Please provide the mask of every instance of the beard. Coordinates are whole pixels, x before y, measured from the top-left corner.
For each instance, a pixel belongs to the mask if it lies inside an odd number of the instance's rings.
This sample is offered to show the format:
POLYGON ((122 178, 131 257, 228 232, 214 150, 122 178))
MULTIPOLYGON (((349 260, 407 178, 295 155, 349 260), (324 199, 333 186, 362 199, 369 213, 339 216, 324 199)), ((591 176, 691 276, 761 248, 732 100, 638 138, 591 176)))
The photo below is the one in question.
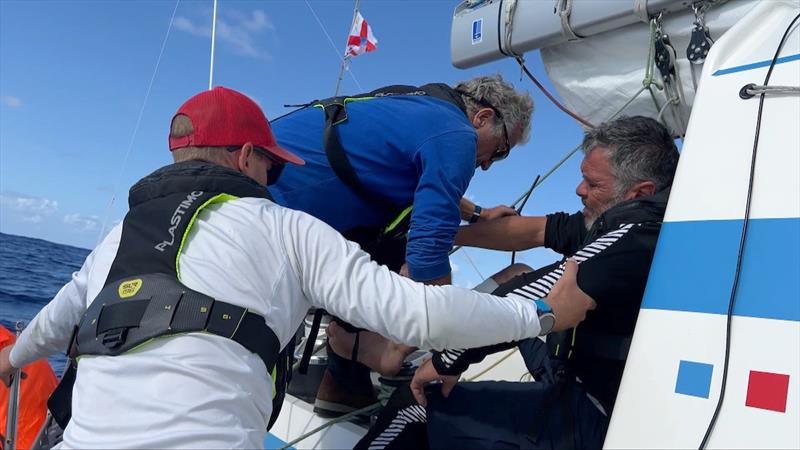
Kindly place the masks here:
POLYGON ((591 229, 597 219, 605 212, 623 201, 624 201, 624 194, 616 196, 607 202, 598 206, 597 208, 590 208, 583 200, 584 207, 583 212, 585 226, 587 231, 591 229))

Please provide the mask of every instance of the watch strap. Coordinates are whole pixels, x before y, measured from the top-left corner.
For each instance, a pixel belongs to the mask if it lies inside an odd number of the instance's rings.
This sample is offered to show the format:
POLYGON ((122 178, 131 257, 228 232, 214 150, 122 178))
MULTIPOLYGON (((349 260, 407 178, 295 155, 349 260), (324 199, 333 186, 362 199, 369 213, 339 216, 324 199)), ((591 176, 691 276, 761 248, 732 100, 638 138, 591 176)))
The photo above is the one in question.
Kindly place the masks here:
POLYGON ((479 219, 483 208, 478 205, 476 203, 474 206, 474 210, 468 222, 471 224, 477 223, 479 219))

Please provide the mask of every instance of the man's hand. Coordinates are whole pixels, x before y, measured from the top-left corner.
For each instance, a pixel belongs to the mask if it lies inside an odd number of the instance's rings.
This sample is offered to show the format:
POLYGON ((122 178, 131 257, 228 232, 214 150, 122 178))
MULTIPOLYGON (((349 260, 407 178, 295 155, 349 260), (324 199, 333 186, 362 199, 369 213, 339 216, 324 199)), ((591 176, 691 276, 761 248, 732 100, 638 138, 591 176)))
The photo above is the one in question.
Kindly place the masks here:
POLYGON ((479 221, 489 221, 508 216, 517 216, 518 212, 513 208, 503 205, 499 205, 491 208, 484 208, 481 213, 479 221))
POLYGON ((428 359, 418 368, 410 384, 411 391, 415 399, 421 406, 426 407, 427 403, 424 391, 425 386, 429 383, 435 381, 442 381, 442 395, 447 398, 458 381, 459 376, 445 376, 438 374, 431 360, 428 359))
POLYGON ((550 305, 555 315, 556 321, 552 331, 556 332, 573 328, 585 319, 587 311, 595 309, 596 305, 595 301, 581 289, 577 284, 578 265, 573 259, 569 259, 566 263, 564 273, 552 289, 547 297, 543 300, 550 305))
POLYGON ((16 368, 11 366, 9 358, 11 350, 14 345, 10 345, 0 349, 0 381, 6 386, 10 386, 11 382, 11 377, 16 368))

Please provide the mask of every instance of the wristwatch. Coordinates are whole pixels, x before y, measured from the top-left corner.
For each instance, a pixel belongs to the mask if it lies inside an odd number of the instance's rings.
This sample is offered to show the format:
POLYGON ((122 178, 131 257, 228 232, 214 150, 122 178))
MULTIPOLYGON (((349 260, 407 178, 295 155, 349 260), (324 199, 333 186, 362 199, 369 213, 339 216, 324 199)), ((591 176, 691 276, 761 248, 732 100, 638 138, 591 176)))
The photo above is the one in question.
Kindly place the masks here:
POLYGON ((539 336, 544 336, 551 332, 555 324, 555 315, 551 307, 547 303, 540 299, 534 301, 537 307, 537 313, 539 318, 540 326, 540 331, 539 336))
POLYGON ((474 210, 468 222, 471 224, 477 223, 479 219, 482 211, 482 209, 479 205, 475 204, 474 206, 474 210))

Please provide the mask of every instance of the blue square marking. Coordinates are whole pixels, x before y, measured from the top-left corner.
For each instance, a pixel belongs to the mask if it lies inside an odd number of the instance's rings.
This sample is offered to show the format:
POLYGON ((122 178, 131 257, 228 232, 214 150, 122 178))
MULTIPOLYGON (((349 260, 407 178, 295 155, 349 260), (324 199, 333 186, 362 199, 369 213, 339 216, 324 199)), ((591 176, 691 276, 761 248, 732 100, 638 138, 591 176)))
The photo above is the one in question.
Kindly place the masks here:
POLYGON ((473 21, 472 26, 472 44, 474 45, 480 43, 482 40, 482 18, 473 21))
POLYGON ((710 364, 683 360, 680 361, 675 389, 675 393, 704 398, 709 398, 712 374, 714 366, 710 364))

